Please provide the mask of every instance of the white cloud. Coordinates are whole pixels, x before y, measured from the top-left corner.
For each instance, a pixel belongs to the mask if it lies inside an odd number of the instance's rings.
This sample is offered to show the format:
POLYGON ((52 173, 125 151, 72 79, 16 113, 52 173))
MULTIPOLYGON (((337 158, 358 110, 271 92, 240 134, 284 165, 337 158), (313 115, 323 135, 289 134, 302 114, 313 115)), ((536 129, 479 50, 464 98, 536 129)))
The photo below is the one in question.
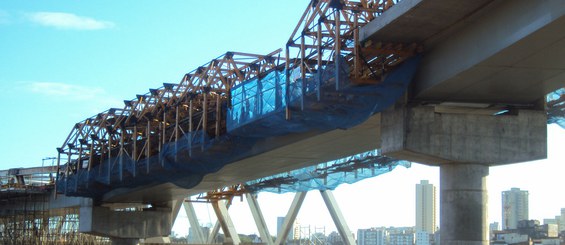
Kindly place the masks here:
POLYGON ((89 87, 63 83, 47 82, 30 82, 25 84, 25 89, 35 94, 42 95, 54 100, 65 101, 72 101, 84 105, 88 113, 97 113, 113 107, 123 108, 123 104, 122 100, 116 98, 107 93, 104 89, 96 87, 89 87))
POLYGON ((79 16, 74 14, 69 13, 55 12, 36 12, 34 13, 27 14, 28 19, 33 22, 41 25, 61 29, 84 30, 97 30, 111 28, 115 26, 113 22, 98 20, 88 17, 79 16))
POLYGON ((29 83, 27 87, 31 92, 48 96, 54 96, 60 98, 64 98, 74 100, 87 100, 92 99, 105 94, 104 90, 100 88, 95 88, 75 85, 62 83, 46 82, 33 82, 29 83))

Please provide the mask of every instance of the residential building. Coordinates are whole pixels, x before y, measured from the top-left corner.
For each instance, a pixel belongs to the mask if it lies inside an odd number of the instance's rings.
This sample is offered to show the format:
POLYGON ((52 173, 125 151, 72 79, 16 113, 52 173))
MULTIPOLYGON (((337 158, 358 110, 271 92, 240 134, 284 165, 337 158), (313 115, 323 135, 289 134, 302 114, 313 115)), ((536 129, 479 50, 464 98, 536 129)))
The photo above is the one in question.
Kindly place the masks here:
POLYGON ((390 234, 390 245, 414 245, 414 233, 400 233, 398 234, 390 234))
POLYGON ((431 245, 431 236, 428 232, 424 231, 416 231, 415 236, 415 245, 431 245))
POLYGON ((436 187, 427 180, 421 180, 419 184, 416 184, 416 224, 415 231, 424 231, 430 234, 434 234, 436 230, 436 187))
POLYGON ((502 192, 502 228, 506 230, 511 229, 517 229, 519 220, 529 220, 528 191, 517 188, 511 188, 511 190, 502 192))
POLYGON ((370 228, 368 229, 358 229, 357 234, 357 245, 385 245, 386 238, 388 234, 387 230, 384 228, 370 228))
MULTIPOLYGON (((285 218, 286 217, 277 217, 277 236, 279 236, 282 232, 283 225, 285 218)), ((293 240, 295 232, 296 226, 296 221, 295 224, 293 228, 291 229, 290 230, 288 235, 286 241, 293 240)))

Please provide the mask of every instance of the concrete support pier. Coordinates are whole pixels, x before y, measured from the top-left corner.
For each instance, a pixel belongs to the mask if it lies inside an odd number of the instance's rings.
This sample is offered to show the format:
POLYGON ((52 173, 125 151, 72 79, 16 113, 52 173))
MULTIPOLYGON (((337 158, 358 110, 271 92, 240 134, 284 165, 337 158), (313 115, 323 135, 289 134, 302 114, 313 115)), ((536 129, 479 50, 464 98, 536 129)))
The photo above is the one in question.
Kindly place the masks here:
POLYGON ((541 110, 516 110, 511 113, 501 114, 496 111, 442 106, 419 106, 411 107, 400 104, 381 114, 381 126, 382 152, 387 156, 440 167, 440 245, 488 245, 487 207, 488 201, 486 181, 489 171, 489 166, 544 159, 547 153, 546 112, 541 110))
POLYGON ((137 245, 139 243, 139 239, 131 239, 117 238, 113 238, 115 239, 111 239, 111 244, 114 245, 137 245))
POLYGON ((487 214, 488 200, 486 185, 486 181, 490 168, 486 165, 458 163, 453 164, 445 164, 440 166, 440 229, 441 233, 440 240, 440 244, 451 245, 485 245, 489 244, 488 237, 487 214))

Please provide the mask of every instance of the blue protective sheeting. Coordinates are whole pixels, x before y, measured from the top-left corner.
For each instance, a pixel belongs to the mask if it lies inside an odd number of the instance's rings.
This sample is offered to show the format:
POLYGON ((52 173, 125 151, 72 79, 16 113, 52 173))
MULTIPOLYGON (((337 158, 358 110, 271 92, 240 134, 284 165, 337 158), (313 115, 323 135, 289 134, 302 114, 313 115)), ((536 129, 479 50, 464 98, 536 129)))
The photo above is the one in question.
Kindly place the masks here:
POLYGON ((390 106, 403 95, 412 79, 420 61, 420 55, 409 59, 388 74, 382 82, 372 85, 353 85, 348 77, 349 69, 345 61, 340 62, 340 68, 336 72, 336 66, 328 66, 317 74, 302 79, 296 70, 288 71, 273 71, 260 79, 254 79, 238 85, 231 90, 232 106, 228 111, 227 119, 227 129, 229 134, 248 137, 265 137, 311 131, 326 131, 339 128, 346 129, 362 123, 372 115, 390 106), (290 113, 290 118, 286 119, 286 108, 290 113), (340 81, 336 87, 336 80, 340 81))
MULTIPOLYGON (((103 160, 89 171, 83 168, 66 177, 60 177, 57 183, 57 190, 69 196, 84 196, 100 198, 107 192, 120 188, 131 188, 168 183, 172 183, 182 188, 192 188, 200 183, 205 175, 216 172, 226 165, 282 146, 277 137, 298 133, 322 133, 330 130, 350 128, 363 122, 372 115, 388 107, 404 94, 417 68, 420 58, 414 56, 389 73, 380 84, 358 86, 351 83, 348 78, 349 68, 344 60, 320 70, 316 75, 303 78, 296 71, 274 70, 268 73, 240 84, 231 90, 231 106, 228 110, 226 121, 228 133, 212 139, 204 132, 198 131, 185 134, 177 141, 163 145, 158 154, 136 161, 129 156, 115 152, 111 158, 103 160), (288 120, 286 113, 287 108, 291 116, 288 120)), ((343 178, 336 175, 324 179, 327 188, 335 188, 338 184, 361 180, 362 176, 372 177, 376 174, 388 171, 395 166, 406 164, 369 153, 352 157, 356 160, 348 167, 360 165, 363 170, 355 172, 359 178, 343 178), (364 167, 372 164, 379 167, 364 167)), ((316 178, 307 177, 311 179, 295 188, 321 188, 316 178)), ((315 167, 302 170, 301 177, 308 171, 312 171, 315 167)), ((340 167, 338 160, 330 166, 340 167)))
POLYGON ((410 167, 411 163, 407 161, 397 160, 381 155, 379 150, 373 150, 348 157, 288 172, 275 175, 245 183, 246 189, 255 192, 259 192, 263 191, 276 193, 297 192, 303 192, 313 190, 333 190, 340 185, 344 183, 351 184, 365 179, 374 177, 391 171, 398 166, 410 167))
POLYGON ((548 124, 556 123, 565 129, 565 88, 562 88, 548 94, 546 99, 548 107, 547 109, 548 115, 548 124))

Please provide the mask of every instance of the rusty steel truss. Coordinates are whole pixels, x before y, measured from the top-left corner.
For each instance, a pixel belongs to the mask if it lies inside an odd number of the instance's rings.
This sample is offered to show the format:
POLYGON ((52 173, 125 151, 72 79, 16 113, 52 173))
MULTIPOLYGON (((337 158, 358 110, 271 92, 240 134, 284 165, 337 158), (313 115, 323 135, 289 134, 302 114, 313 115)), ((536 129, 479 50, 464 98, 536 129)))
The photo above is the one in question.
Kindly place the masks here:
MULTIPOLYGON (((347 62, 350 68, 349 77, 356 84, 379 83, 386 72, 416 52, 418 47, 414 44, 382 43, 359 43, 359 29, 398 2, 390 0, 363 0, 359 1, 337 0, 312 0, 304 13, 286 45, 285 54, 282 58, 280 49, 265 55, 232 52, 228 52, 189 73, 185 74, 178 84, 166 84, 143 95, 137 95, 135 99, 124 101, 124 108, 113 108, 78 123, 73 128, 61 147, 57 148, 58 154, 57 166, 69 165, 64 171, 58 171, 58 177, 67 176, 83 173, 110 158, 125 155, 136 161, 157 155, 166 143, 174 142, 187 133, 201 130, 212 137, 217 137, 226 133, 226 109, 223 105, 230 107, 230 90, 236 85, 253 78, 261 76, 274 69, 282 70, 286 69, 287 74, 292 70, 298 70, 302 78, 316 76, 316 71, 332 65, 339 67, 341 61, 347 62)), ((149 172, 149 167, 145 169, 134 169, 133 175, 140 171, 149 172)), ((339 75, 336 79, 336 90, 339 85, 339 75)), ((121 160, 114 163, 123 168, 121 160)), ((287 107, 287 117, 291 114, 287 107)), ((287 75, 286 85, 290 82, 287 75)))

